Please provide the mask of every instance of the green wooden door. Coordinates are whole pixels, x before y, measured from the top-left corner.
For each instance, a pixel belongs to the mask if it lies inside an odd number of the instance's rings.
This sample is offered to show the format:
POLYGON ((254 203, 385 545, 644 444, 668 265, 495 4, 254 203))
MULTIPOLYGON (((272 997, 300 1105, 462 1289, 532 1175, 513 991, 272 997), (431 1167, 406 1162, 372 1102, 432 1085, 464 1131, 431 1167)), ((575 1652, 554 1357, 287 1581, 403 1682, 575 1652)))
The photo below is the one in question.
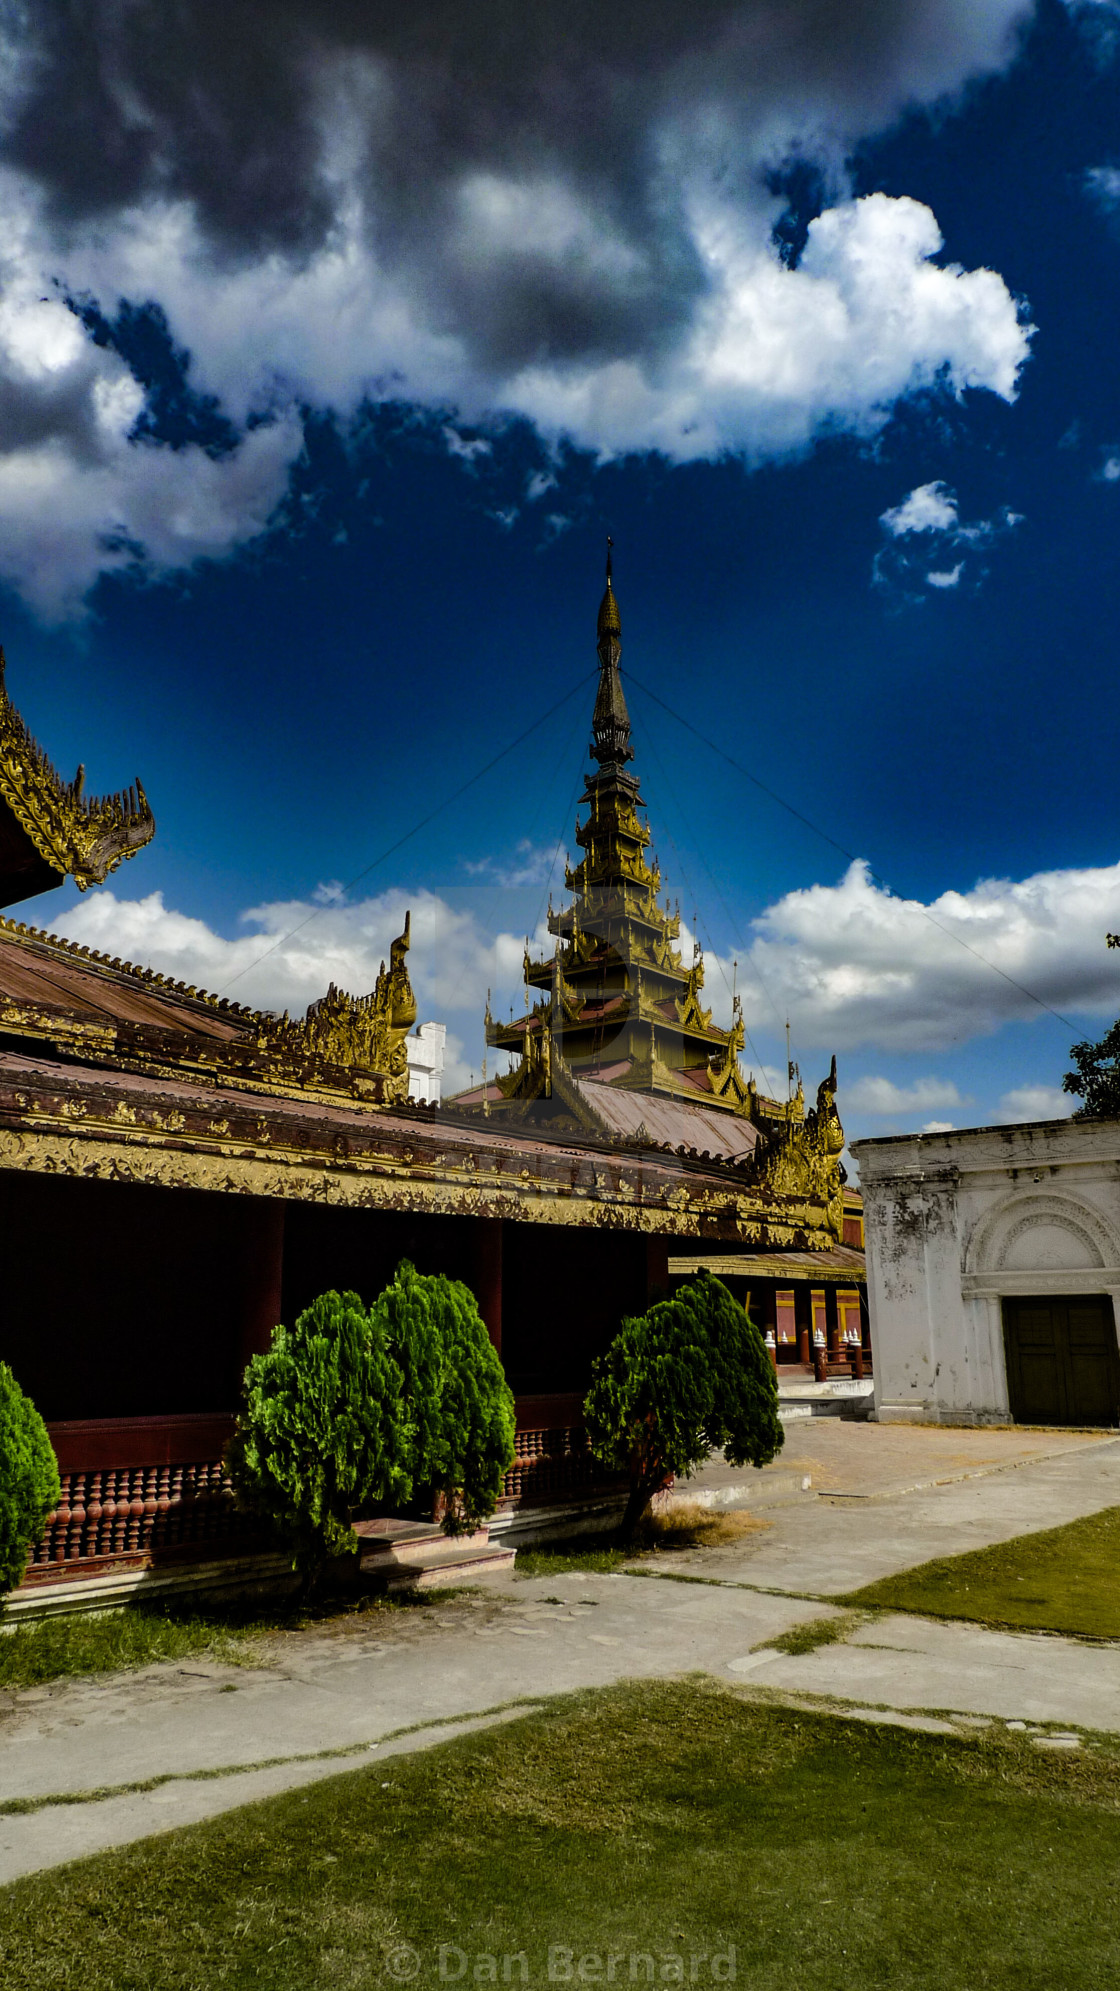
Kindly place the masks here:
POLYGON ((1029 1423, 1114 1426, 1120 1423, 1120 1367, 1111 1300, 1107 1296, 1074 1297, 1061 1299, 1008 1299, 1003 1302, 1004 1331, 1011 1412, 1016 1422, 1029 1423))

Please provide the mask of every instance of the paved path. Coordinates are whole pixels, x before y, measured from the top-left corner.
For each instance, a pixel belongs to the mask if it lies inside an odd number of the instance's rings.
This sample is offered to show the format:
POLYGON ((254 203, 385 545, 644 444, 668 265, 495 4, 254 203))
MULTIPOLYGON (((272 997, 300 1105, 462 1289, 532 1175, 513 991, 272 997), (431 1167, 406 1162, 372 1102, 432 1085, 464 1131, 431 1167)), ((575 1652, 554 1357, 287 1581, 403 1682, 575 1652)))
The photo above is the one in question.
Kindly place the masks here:
POLYGON ((833 1493, 871 1500, 969 1477, 984 1477, 1052 1457, 1076 1456, 1101 1446, 1101 1433, 1014 1427, 972 1430, 929 1426, 868 1424, 834 1417, 796 1419, 785 1424, 785 1444, 774 1463, 760 1472, 738 1471, 717 1460, 677 1487, 681 1494, 742 1491, 754 1501, 809 1476, 813 1492, 821 1497, 833 1493))
POLYGON ((96 1680, 69 1681, 8 1696, 0 1720, 0 1801, 30 1800, 35 1810, 0 1816, 0 1881, 191 1821, 390 1753, 427 1746, 507 1704, 619 1680, 703 1670, 731 1682, 835 1696, 906 1710, 941 1710, 1120 1731, 1120 1648, 892 1616, 864 1626, 852 1639, 798 1658, 753 1650, 788 1626, 829 1609, 820 1600, 917 1561, 1060 1522, 1120 1501, 1120 1440, 1078 1440, 1056 1434, 925 1433, 908 1449, 891 1429, 889 1447, 877 1444, 877 1427, 823 1423, 803 1438, 832 1475, 836 1499, 796 1492, 760 1508, 771 1526, 734 1547, 663 1559, 668 1576, 575 1576, 508 1582, 486 1593, 277 1638, 255 1669, 196 1662, 96 1680), (931 1464, 979 1475, 916 1491, 931 1464), (108 1793, 91 1802, 64 1801, 94 1790, 108 1793))
MULTIPOLYGON (((1120 1502, 1120 1439, 1079 1438, 1072 1443, 1060 1433, 1033 1433, 1034 1455, 996 1448, 991 1440, 1029 1435, 910 1429, 911 1448, 902 1441, 899 1428, 820 1420, 819 1430, 795 1425, 779 1458, 802 1466, 813 1487, 804 1494, 775 1493, 770 1502, 763 1487, 751 1506, 774 1524, 741 1548, 675 1559, 672 1567, 768 1587, 790 1594, 837 1595, 923 1561, 1057 1525, 1120 1502), (952 1440, 951 1446, 930 1445, 929 1440, 952 1440)), ((714 1466, 677 1489, 683 1495, 729 1470, 714 1466)))

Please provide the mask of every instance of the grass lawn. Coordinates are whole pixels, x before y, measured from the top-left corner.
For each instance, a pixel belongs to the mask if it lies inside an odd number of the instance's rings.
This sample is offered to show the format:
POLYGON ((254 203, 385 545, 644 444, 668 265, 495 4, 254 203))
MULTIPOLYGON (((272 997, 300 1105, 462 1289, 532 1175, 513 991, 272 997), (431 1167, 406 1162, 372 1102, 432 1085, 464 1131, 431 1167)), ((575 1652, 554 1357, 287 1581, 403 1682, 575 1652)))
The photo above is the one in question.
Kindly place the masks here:
POLYGON ((92 1675, 202 1655, 225 1664, 253 1666, 260 1662, 259 1640, 287 1631, 305 1630, 327 1622, 366 1620, 367 1616, 446 1604, 455 1593, 445 1591, 391 1599, 370 1594, 357 1600, 324 1597, 319 1604, 280 1603, 269 1613, 262 1605, 218 1607, 208 1614, 181 1608, 138 1604, 100 1613, 82 1613, 37 1620, 0 1631, 0 1690, 36 1686, 61 1677, 92 1675))
POLYGON ((1046 1630, 1103 1639, 1120 1639, 1120 1508, 1110 1508, 1057 1528, 1021 1536, 988 1548, 929 1562, 835 1600, 856 1607, 905 1611, 1023 1629, 1046 1630))
POLYGON ((87 1675, 146 1665, 162 1660, 177 1660, 202 1653, 234 1665, 251 1658, 252 1648, 245 1643, 262 1626, 192 1614, 177 1615, 132 1607, 105 1613, 77 1614, 21 1624, 0 1635, 0 1688, 11 1689, 37 1685, 67 1675, 87 1675))
POLYGON ((1042 1754, 1001 1728, 960 1739, 872 1726, 742 1697, 708 1682, 641 1683, 566 1698, 501 1727, 383 1763, 36 1878, 0 1891, 0 1982, 7 1991, 310 1991, 449 1982, 735 1982, 760 1991, 1024 1991, 1110 1988, 1120 1971, 1120 1762, 1103 1747, 1069 1759, 1042 1754))

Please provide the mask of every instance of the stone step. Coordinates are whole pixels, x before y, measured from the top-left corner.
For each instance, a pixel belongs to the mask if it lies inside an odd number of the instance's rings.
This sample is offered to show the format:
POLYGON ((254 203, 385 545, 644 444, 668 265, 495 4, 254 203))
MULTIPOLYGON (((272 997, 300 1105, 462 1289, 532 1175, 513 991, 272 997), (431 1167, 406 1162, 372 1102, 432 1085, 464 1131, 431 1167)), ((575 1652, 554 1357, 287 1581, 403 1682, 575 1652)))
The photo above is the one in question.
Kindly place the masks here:
POLYGON ((489 1531, 486 1526, 468 1535, 448 1536, 439 1524, 379 1519, 371 1522, 357 1522, 354 1527, 361 1543, 360 1558, 362 1571, 367 1574, 398 1567, 426 1567, 445 1561, 463 1551, 481 1553, 490 1547, 489 1531))
POLYGON ((394 1516, 380 1516, 369 1519, 360 1519, 353 1522, 354 1530, 361 1540, 369 1543, 380 1542, 388 1544, 433 1538, 442 1535, 444 1531, 438 1523, 394 1516))
POLYGON ((441 1587, 465 1581, 484 1581, 511 1571, 516 1550, 491 1542, 487 1525, 467 1535, 448 1536, 438 1524, 379 1517, 372 1521, 355 1523, 360 1542, 360 1573, 388 1592, 441 1587))
POLYGON ((489 1580, 511 1573, 516 1559, 516 1550, 492 1545, 453 1548, 430 1558, 398 1563, 389 1557, 363 1558, 362 1573, 380 1579, 388 1593, 410 1590, 424 1590, 489 1580))

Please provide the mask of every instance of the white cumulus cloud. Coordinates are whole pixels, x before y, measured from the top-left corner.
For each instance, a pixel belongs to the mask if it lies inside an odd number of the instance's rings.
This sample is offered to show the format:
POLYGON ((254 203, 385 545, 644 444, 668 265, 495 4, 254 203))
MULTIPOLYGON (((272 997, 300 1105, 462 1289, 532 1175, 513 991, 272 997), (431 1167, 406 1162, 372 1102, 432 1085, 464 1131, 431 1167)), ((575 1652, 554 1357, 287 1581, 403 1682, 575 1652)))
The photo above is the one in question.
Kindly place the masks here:
POLYGON ((171 450, 135 433, 146 395, 121 357, 94 342, 55 287, 39 234, 35 202, 22 190, 0 186, 4 225, 0 237, 0 576, 14 584, 43 619, 51 622, 75 614, 99 573, 133 565, 152 574, 189 566, 202 557, 221 557, 263 531, 286 489, 291 465, 302 444, 302 424, 290 406, 244 435, 237 447, 217 457, 193 442, 171 450))
POLYGON ((1011 1089, 1001 1097, 995 1118, 997 1123, 1010 1123, 1071 1117, 1079 1103, 1077 1098, 1067 1093, 1059 1086, 1036 1084, 1011 1089))
POLYGON ((886 540, 875 559, 872 570, 874 583, 888 591, 919 599, 925 587, 944 592, 957 589, 966 575, 975 581, 983 575, 982 555, 991 545, 1023 522, 1022 516, 1003 506, 991 518, 965 521, 960 518, 957 495, 939 480, 915 487, 899 504, 886 510, 879 519, 886 540), (931 558, 945 564, 930 565, 931 558))
POLYGON ((958 507, 955 495, 939 480, 915 488, 896 506, 884 512, 880 522, 890 535, 895 538, 914 533, 946 531, 958 524, 958 507))
POLYGON ((505 383, 500 398, 553 435, 566 435, 605 454, 657 449, 676 462, 733 451, 758 459, 804 448, 827 423, 867 434, 882 426, 902 395, 938 382, 954 393, 981 386, 1011 400, 1030 338, 1006 286, 994 272, 937 265, 942 239, 932 212, 916 201, 877 193, 826 211, 811 223, 804 253, 795 268, 786 267, 758 223, 713 207, 696 211, 695 238, 709 281, 690 336, 654 367, 637 356, 590 368, 529 367, 505 383))
POLYGON ((762 1027, 775 1005, 790 1016, 798 1043, 843 1051, 867 1044, 904 1051, 936 1050, 982 1036, 1013 1020, 1035 1019, 1044 1014, 1032 996, 1059 1013, 1113 1016, 1120 1012, 1120 973, 1103 940, 1120 908, 1120 865, 1039 873, 1020 881, 984 879, 967 891, 947 891, 927 903, 893 896, 874 881, 865 863, 856 862, 837 885, 817 885, 785 895, 755 923, 755 939, 740 957, 740 988, 744 991, 748 1024, 762 1027))
POLYGON ((957 1108, 967 1104, 952 1081, 931 1077, 920 1078, 903 1087, 882 1076, 867 1075, 842 1083, 841 1105, 844 1111, 891 1117, 933 1111, 939 1108, 957 1108))

